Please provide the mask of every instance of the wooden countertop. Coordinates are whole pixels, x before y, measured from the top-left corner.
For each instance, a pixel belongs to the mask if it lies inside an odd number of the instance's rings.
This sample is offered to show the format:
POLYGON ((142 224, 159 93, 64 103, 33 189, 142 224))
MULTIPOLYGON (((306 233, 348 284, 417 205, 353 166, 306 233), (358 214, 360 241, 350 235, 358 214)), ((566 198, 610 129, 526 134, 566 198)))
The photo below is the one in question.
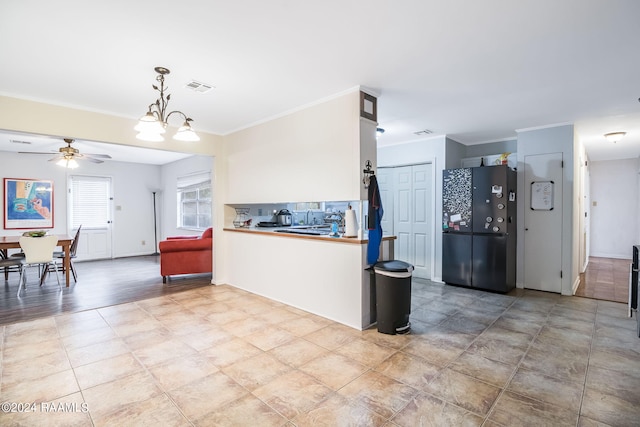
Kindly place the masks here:
MULTIPOLYGON (((346 237, 332 237, 328 235, 313 235, 295 234, 276 232, 274 231, 283 228, 270 229, 272 228, 244 228, 226 227, 222 229, 225 231, 247 233, 272 236, 286 238, 290 238, 311 240, 315 240, 347 244, 358 244, 360 245, 368 243, 368 239, 362 239, 346 237)), ((390 236, 383 236, 382 240, 388 241, 397 239, 397 236, 390 236)))

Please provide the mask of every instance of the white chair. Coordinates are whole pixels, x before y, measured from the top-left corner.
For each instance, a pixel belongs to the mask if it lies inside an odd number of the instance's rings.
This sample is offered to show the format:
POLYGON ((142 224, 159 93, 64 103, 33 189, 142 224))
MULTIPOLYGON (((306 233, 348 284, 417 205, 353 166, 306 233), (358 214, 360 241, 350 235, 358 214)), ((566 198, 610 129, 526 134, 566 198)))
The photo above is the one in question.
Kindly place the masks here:
POLYGON ((58 284, 60 289, 62 290, 59 277, 57 264, 53 255, 58 242, 57 236, 32 237, 22 236, 19 240, 20 245, 25 255, 24 264, 20 277, 20 285, 18 289, 18 298, 22 287, 26 288, 26 267, 45 265, 45 269, 52 265, 55 270, 58 284))

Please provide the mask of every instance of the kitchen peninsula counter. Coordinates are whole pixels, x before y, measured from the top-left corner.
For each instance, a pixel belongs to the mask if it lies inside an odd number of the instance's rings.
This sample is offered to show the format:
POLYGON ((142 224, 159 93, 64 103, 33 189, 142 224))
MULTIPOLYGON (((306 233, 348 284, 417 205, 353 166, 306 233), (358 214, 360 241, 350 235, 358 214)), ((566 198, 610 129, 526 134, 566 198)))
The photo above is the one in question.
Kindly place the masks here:
MULTIPOLYGON (((281 227, 267 228, 253 227, 249 228, 243 227, 239 228, 233 227, 225 227, 223 231, 250 233, 254 233, 278 237, 305 239, 318 240, 327 242, 349 244, 367 244, 369 239, 359 239, 355 237, 334 237, 327 235, 314 235, 296 234, 277 231, 279 230, 294 229, 297 227, 293 227, 281 227)), ((386 235, 381 239, 385 241, 397 240, 397 236, 386 235)))
MULTIPOLYGON (((228 283, 234 286, 305 311, 330 319, 359 330, 367 329, 375 320, 375 302, 372 298, 371 273, 367 268, 367 239, 293 234, 275 231, 290 228, 245 228, 225 227, 224 249, 232 271, 228 283)), ((381 243, 380 260, 393 259, 395 236, 385 236, 381 243)))

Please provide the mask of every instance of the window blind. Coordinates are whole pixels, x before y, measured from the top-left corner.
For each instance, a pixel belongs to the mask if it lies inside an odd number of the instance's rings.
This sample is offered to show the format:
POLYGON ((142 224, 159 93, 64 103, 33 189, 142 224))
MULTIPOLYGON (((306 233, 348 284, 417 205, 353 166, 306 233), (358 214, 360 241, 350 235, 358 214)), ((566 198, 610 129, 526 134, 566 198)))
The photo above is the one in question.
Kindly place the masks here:
POLYGON ((102 177, 78 176, 71 176, 71 227, 74 229, 81 225, 85 228, 104 228, 108 226, 109 220, 110 178, 102 177))
POLYGON ((200 172, 184 176, 178 177, 177 180, 177 186, 178 190, 186 189, 186 188, 198 185, 206 182, 210 182, 210 171, 200 172))

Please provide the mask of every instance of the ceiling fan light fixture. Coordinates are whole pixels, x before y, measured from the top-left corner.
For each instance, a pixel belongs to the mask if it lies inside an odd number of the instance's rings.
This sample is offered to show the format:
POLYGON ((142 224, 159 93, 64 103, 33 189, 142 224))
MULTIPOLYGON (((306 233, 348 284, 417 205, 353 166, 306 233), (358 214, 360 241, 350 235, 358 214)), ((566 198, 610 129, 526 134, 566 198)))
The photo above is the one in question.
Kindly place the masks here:
POLYGON ((615 143, 621 140, 626 134, 626 132, 612 132, 604 135, 607 140, 612 143, 615 143))
POLYGON ((78 167, 79 166, 76 160, 72 157, 64 156, 66 157, 61 158, 56 164, 59 166, 65 167, 69 169, 74 169, 78 167))
POLYGON ((152 85, 153 89, 160 92, 160 97, 153 103, 149 105, 147 112, 133 129, 139 132, 136 136, 137 139, 154 142, 160 142, 164 141, 163 135, 168 124, 168 118, 173 114, 178 114, 185 118, 185 124, 179 128, 173 138, 182 141, 199 141, 200 139, 188 122, 192 120, 180 111, 173 111, 166 113, 167 106, 170 99, 170 94, 165 95, 164 76, 170 73, 169 69, 162 67, 155 67, 155 71, 159 74, 156 78, 160 86, 152 85))

